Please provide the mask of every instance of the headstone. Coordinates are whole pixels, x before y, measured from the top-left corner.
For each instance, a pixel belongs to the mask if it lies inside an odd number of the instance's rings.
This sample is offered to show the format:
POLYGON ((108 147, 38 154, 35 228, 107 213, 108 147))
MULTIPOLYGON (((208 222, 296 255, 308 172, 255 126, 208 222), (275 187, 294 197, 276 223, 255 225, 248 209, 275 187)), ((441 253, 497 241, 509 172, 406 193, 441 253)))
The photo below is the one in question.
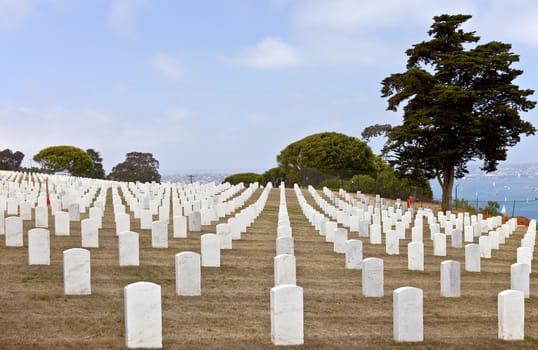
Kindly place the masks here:
POLYGON ((386 234, 386 254, 389 255, 398 255, 399 253, 399 239, 398 234, 397 232, 393 230, 389 230, 386 234))
POLYGON ((480 236, 479 238, 479 242, 481 253, 481 258, 485 258, 490 259, 491 257, 491 241, 489 236, 480 236))
POLYGON ((115 213, 115 219, 116 231, 116 235, 118 235, 123 232, 130 231, 130 215, 126 213, 118 212, 120 213, 115 213))
POLYGON ((473 242, 474 240, 474 234, 473 227, 470 225, 466 225, 464 228, 464 241, 467 242, 473 242))
POLYGON ((124 307, 126 348, 162 348, 162 317, 161 294, 161 287, 155 283, 147 282, 138 282, 127 285, 124 289, 124 307))
POLYGON ((462 248, 462 231, 459 229, 456 229, 452 230, 451 240, 451 244, 452 248, 462 248))
POLYGON ((36 228, 48 228, 48 207, 44 206, 37 206, 35 209, 35 224, 36 228))
POLYGON ((85 219, 81 221, 81 246, 85 248, 97 248, 99 247, 98 224, 95 220, 91 219, 85 219))
POLYGON ((99 207, 91 207, 89 210, 89 218, 97 222, 97 226, 99 230, 100 229, 102 228, 102 224, 103 210, 99 207))
POLYGON ((173 237, 176 238, 186 238, 187 236, 187 218, 181 215, 177 215, 173 217, 173 237))
POLYGON ((460 264, 458 261, 448 260, 441 263, 440 271, 441 297, 460 297, 460 264))
POLYGON ((446 256, 446 234, 436 233, 433 238, 434 256, 446 256))
POLYGON ((294 255, 281 254, 274 257, 274 280, 275 286, 289 284, 296 285, 296 261, 294 255))
POLYGON ((304 322, 303 299, 303 288, 293 285, 281 285, 271 288, 270 293, 271 330, 271 340, 274 345, 302 345, 304 342, 304 322))
POLYGON ((240 240, 241 238, 241 231, 239 227, 239 220, 238 220, 235 218, 229 218, 227 222, 229 226, 230 231, 232 236, 232 240, 240 240))
POLYGON ((362 241, 358 240, 346 240, 345 263, 345 268, 348 269, 358 269, 358 270, 362 269, 363 255, 363 248, 362 241))
POLYGON ((80 221, 80 207, 79 203, 71 203, 69 206, 69 220, 72 221, 80 221))
POLYGON ((175 255, 176 283, 176 295, 183 296, 197 296, 201 295, 201 269, 200 254, 193 252, 182 252, 175 255))
POLYGON ((153 217, 152 213, 150 209, 141 209, 140 212, 140 229, 152 229, 153 217))
POLYGON ((294 243, 293 238, 289 237, 278 237, 276 241, 276 255, 286 254, 290 255, 294 255, 294 243))
POLYGON ((325 241, 328 242, 334 242, 334 234, 335 230, 337 227, 337 222, 335 221, 328 221, 326 224, 325 229, 325 233, 326 233, 325 237, 325 241))
POLYGON ((91 276, 90 257, 90 253, 88 250, 80 248, 74 248, 63 251, 63 265, 64 287, 64 293, 67 295, 91 295, 91 276))
POLYGON ((5 221, 4 210, 0 209, 0 235, 5 235, 5 221))
POLYGON ((424 271, 424 244, 421 242, 412 242, 408 244, 408 270, 424 271))
POLYGON ((119 266, 139 266, 139 237, 138 233, 130 231, 125 231, 118 235, 119 262, 119 266))
POLYGON ((530 298, 530 268, 528 264, 522 263, 516 263, 511 265, 511 285, 510 289, 514 290, 518 290, 523 292, 525 298, 530 298))
POLYGON ((492 250, 498 250, 499 248, 499 235, 497 231, 490 231, 488 235, 490 237, 491 247, 492 250))
MULTIPOLYGON (((201 230, 201 215, 200 211, 193 211, 189 217, 189 231, 194 232, 200 232, 201 230)), ((202 255, 202 259, 203 261, 203 257, 202 255)), ((202 262, 202 266, 204 266, 203 264, 202 262)))
POLYGON ((220 240, 220 249, 228 249, 226 250, 232 249, 232 235, 228 224, 224 223, 221 223, 216 225, 216 234, 219 236, 220 240))
POLYGON ((168 225, 166 221, 162 221, 158 220, 159 221, 153 221, 151 227, 152 231, 151 235, 152 239, 152 248, 168 248, 168 225))
POLYGON ((28 249, 29 265, 50 265, 50 239, 49 230, 42 228, 36 228, 28 230, 28 249))
POLYGON ((69 213, 62 211, 58 211, 54 213, 55 219, 55 235, 58 236, 69 236, 70 234, 70 226, 69 213))
POLYGON ((532 272, 532 258, 533 256, 532 249, 528 247, 518 247, 516 251, 516 262, 519 263, 523 263, 529 265, 529 273, 532 272))
POLYGON ((220 239, 217 234, 211 233, 201 235, 201 262, 203 267, 220 267, 220 239))
POLYGON ((334 240, 333 249, 335 253, 345 253, 346 251, 346 242, 348 238, 348 233, 347 229, 343 228, 336 228, 334 232, 334 240))
POLYGON ((423 228, 420 226, 416 226, 412 228, 412 242, 423 242, 423 228))
POLYGON ((395 230, 397 235, 399 239, 405 239, 405 223, 402 221, 398 221, 397 223, 396 221, 396 226, 395 230))
POLYGON ((524 340, 524 321, 525 317, 524 304, 524 292, 517 290, 504 290, 498 294, 498 338, 505 340, 524 340))
POLYGON ((368 237, 369 235, 369 230, 370 220, 362 219, 363 220, 359 220, 359 237, 368 237))
POLYGON ((381 230, 381 226, 378 224, 373 224, 371 225, 370 226, 370 243, 373 244, 381 244, 382 242, 381 230))
POLYGON ((363 296, 368 297, 383 297, 384 293, 384 281, 383 260, 378 258, 368 258, 363 260, 362 271, 362 292, 363 296))
POLYGON ((27 202, 21 202, 19 205, 19 215, 23 221, 31 220, 32 218, 32 210, 31 212, 32 207, 31 203, 27 202))
POLYGON ((5 245, 8 247, 23 247, 23 222, 21 218, 17 216, 10 216, 5 219, 5 245))
POLYGON ((481 272, 481 262, 480 264, 481 252, 479 244, 467 244, 465 248, 465 267, 466 271, 471 272, 481 272))
POLYGON ((423 342, 423 293, 422 289, 411 287, 401 287, 393 291, 393 326, 394 340, 397 342, 423 342))
POLYGON ((292 231, 291 227, 287 224, 279 224, 277 228, 277 237, 292 237, 292 231))
POLYGON ((19 213, 19 203, 17 198, 16 198, 11 197, 7 199, 7 215, 18 215, 19 213))
POLYGON ((440 233, 440 224, 436 223, 432 223, 434 224, 430 224, 430 239, 433 240, 434 240, 434 238, 435 234, 440 233))

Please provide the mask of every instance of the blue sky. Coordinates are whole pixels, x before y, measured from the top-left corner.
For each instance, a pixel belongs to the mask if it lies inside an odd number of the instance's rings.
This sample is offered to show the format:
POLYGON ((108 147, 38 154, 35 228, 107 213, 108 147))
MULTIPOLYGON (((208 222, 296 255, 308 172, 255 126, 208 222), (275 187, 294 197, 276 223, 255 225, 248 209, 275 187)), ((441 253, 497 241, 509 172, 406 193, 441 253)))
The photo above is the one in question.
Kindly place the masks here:
MULTIPOLYGON (((263 171, 276 166, 276 155, 290 143, 317 132, 334 131, 358 137, 366 126, 378 123, 400 124, 401 112, 386 112, 386 101, 380 97, 380 81, 387 76, 404 70, 406 59, 404 50, 426 39, 434 15, 463 13, 474 15, 463 29, 477 32, 484 42, 495 40, 511 43, 520 60, 516 67, 526 71, 516 82, 523 88, 538 89, 538 3, 533 0, 436 1, 426 0, 198 0, 0 0, 0 149, 20 150, 27 155, 22 165, 29 166, 31 157, 44 147, 67 144, 100 151, 107 172, 131 151, 150 152, 159 160, 162 174, 192 169, 236 171, 263 171)), ((514 163, 534 162, 528 156, 538 148, 538 136, 530 136, 510 151, 508 161, 514 163)), ((538 126, 536 110, 521 116, 538 126)), ((382 139, 371 142, 371 147, 378 153, 382 139)))

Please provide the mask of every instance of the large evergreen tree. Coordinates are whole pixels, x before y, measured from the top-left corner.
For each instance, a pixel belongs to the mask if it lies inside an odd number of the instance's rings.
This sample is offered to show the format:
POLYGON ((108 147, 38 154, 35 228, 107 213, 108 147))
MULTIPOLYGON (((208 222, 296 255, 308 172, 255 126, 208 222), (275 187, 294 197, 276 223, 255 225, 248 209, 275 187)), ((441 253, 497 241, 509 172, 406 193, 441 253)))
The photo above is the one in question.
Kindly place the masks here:
POLYGON ((110 179, 119 181, 140 182, 160 182, 161 177, 158 171, 159 166, 159 162, 155 159, 151 153, 131 152, 126 154, 126 160, 118 164, 113 168, 108 176, 110 179))
POLYGON ((89 169, 86 175, 87 176, 93 178, 100 179, 104 179, 105 177, 105 172, 102 163, 103 159, 98 152, 91 148, 86 150, 86 153, 89 155, 93 162, 93 168, 89 169))
POLYGON ((0 170, 10 170, 14 171, 19 169, 23 159, 24 159, 25 154, 19 151, 14 152, 9 149, 5 149, 0 152, 0 170))
POLYGON ((403 123, 390 129, 387 134, 388 140, 383 151, 389 158, 389 162, 402 172, 421 171, 429 179, 437 178, 442 189, 442 210, 449 209, 454 179, 462 177, 468 172, 467 163, 475 158, 483 161, 482 171, 495 172, 498 162, 506 159, 507 149, 518 143, 522 134, 531 135, 536 131, 532 124, 520 118, 519 112, 531 110, 537 103, 526 98, 535 91, 521 89, 512 82, 523 72, 511 66, 520 58, 510 51, 512 45, 495 41, 470 47, 480 39, 474 32, 465 32, 460 27, 471 15, 442 15, 434 17, 434 22, 428 33, 432 39, 417 44, 406 51, 408 58, 406 72, 391 75, 382 81, 382 97, 388 98, 388 110, 396 111, 398 106, 404 102, 403 123))

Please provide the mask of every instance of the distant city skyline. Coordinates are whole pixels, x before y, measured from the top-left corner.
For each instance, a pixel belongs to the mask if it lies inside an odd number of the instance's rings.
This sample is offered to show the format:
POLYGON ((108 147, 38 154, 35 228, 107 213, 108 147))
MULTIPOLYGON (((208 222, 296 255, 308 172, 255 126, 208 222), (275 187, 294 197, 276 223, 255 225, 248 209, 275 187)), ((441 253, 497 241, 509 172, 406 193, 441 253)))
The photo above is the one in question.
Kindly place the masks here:
MULTIPOLYGON (((314 133, 333 131, 360 138, 363 128, 375 124, 400 124, 402 112, 386 111, 387 101, 380 97, 381 80, 390 74, 405 71, 405 50, 428 38, 427 33, 435 15, 464 13, 474 16, 462 28, 481 37, 481 43, 494 40, 510 43, 521 61, 513 65, 525 72, 516 82, 521 88, 538 90, 538 3, 532 0, 377 1, 341 0, 177 1, 151 0, 0 0, 0 149, 8 148, 25 152, 24 166, 30 166, 32 157, 43 148, 56 145, 72 145, 84 149, 93 148, 103 157, 105 170, 109 172, 129 151, 151 152, 160 163, 160 173, 167 174, 194 169, 260 172, 275 167, 277 154, 289 144, 314 133)), ((522 137, 522 142, 508 152, 508 163, 526 163, 538 146, 538 136, 522 137)), ((369 145, 377 154, 384 141, 377 137, 369 145)), ((536 125, 536 109, 521 117, 536 125)))

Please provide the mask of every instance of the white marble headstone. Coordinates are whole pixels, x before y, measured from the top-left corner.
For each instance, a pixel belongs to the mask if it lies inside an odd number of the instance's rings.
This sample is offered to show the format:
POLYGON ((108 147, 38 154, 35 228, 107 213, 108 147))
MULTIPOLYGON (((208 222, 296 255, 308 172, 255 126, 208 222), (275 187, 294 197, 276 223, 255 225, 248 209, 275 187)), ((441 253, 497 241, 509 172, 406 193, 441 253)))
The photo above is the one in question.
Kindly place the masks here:
POLYGON ((517 290, 504 290, 498 294, 498 337, 503 340, 523 340, 524 338, 525 305, 524 300, 524 292, 517 290))
POLYGON ((397 342, 423 342, 423 293, 422 289, 406 286, 394 290, 393 295, 393 330, 394 340, 397 342))
POLYGON ((304 342, 304 322, 303 299, 303 289, 295 285, 282 285, 271 288, 270 293, 271 329, 271 340, 274 345, 302 345, 304 342))
POLYGON ((201 261, 200 254, 193 252, 182 252, 175 255, 176 277, 176 295, 185 296, 197 296, 201 295, 201 261))
POLYGON ((90 253, 88 250, 80 248, 74 248, 63 251, 63 265, 64 287, 64 293, 67 295, 87 295, 91 294, 91 276, 90 253))
POLYGON ((119 234, 118 237, 119 245, 118 243, 119 255, 119 266, 139 266, 139 237, 138 233, 130 231, 126 231, 119 234))
POLYGON ((48 230, 43 228, 36 228, 28 230, 28 249, 29 265, 50 265, 50 235, 48 230))
POLYGON ((161 294, 161 287, 155 283, 147 282, 138 282, 127 285, 124 289, 124 307, 126 348, 162 348, 162 317, 161 294))

